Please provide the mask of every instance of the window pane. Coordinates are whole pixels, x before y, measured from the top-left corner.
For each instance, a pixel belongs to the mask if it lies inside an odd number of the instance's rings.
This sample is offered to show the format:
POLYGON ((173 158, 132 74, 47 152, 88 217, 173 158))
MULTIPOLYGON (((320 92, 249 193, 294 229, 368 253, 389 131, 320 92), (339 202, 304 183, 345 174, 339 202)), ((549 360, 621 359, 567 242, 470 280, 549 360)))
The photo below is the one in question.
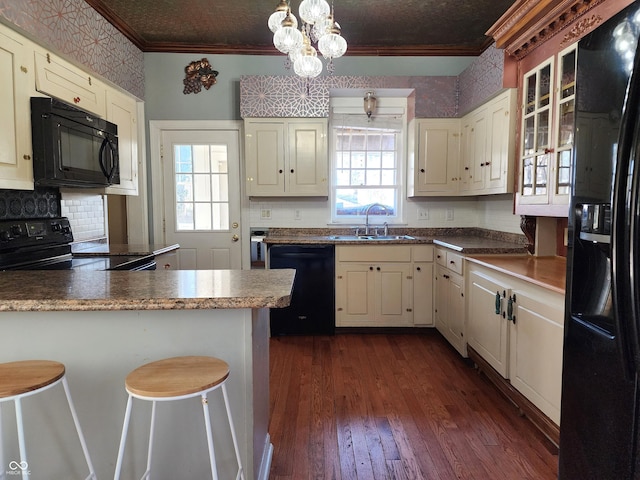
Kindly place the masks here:
POLYGON ((227 145, 211 145, 211 167, 210 171, 213 173, 227 173, 228 169, 227 164, 227 145))
POLYGON ((228 182, 227 175, 213 175, 211 180, 212 182, 212 200, 218 202, 228 202, 229 198, 228 186, 228 182))
POLYGON ((384 170, 382 171, 381 180, 382 178, 381 183, 383 185, 393 185, 397 182, 395 181, 396 177, 396 171, 394 170, 384 170))
POLYGON ((194 230, 193 213, 193 204, 189 203, 176 203, 176 224, 177 230, 194 230))
POLYGON ((209 149, 207 145, 193 145, 193 161, 194 167, 192 171, 201 173, 203 172, 208 173, 210 170, 210 162, 209 149))
POLYGON ((381 183, 381 174, 380 170, 368 170, 367 172, 366 179, 367 177, 366 185, 380 185, 381 183))
POLYGON ((381 134, 372 134, 370 133, 367 137, 367 150, 380 150, 381 148, 381 134))
POLYGON ((384 134, 382 140, 382 150, 385 150, 390 151, 388 150, 395 151, 396 149, 396 145, 395 138, 396 140, 396 135, 395 133, 393 134, 384 134))
POLYGON ((205 175, 200 174, 198 175, 194 175, 194 200, 201 202, 211 201, 211 190, 210 175, 205 175))
POLYGON ((382 155, 382 167, 385 168, 395 168, 396 166, 396 157, 395 152, 384 152, 382 155))
POLYGON ((350 184, 353 185, 365 185, 365 170, 352 170, 351 173, 351 179, 350 184))
POLYGON ((365 153, 362 151, 355 151, 357 152, 352 152, 351 157, 351 168, 364 168, 365 166, 365 153))
POLYGON ((351 138, 350 150, 364 150, 365 148, 365 138, 366 138, 364 134, 353 134, 351 138))
POLYGON ((379 152, 369 152, 367 155, 367 168, 371 168, 378 169, 381 167, 381 152, 377 151, 379 152))
POLYGON ((350 171, 348 170, 337 170, 336 175, 336 184, 341 186, 350 184, 350 171))
POLYGON ((176 173, 187 173, 192 172, 191 146, 187 145, 176 145, 174 148, 175 165, 175 169, 176 173))
MULTIPOLYGON (((395 189, 391 188, 361 189, 345 188, 340 188, 336 190, 336 212, 338 216, 343 216, 364 215, 367 207, 375 203, 379 203, 385 206, 390 215, 394 215, 396 210, 395 199, 395 189)), ((385 215, 385 210, 376 208, 370 211, 370 215, 385 215)))
POLYGON ((180 202, 189 201, 193 201, 192 175, 186 175, 180 174, 182 175, 176 175, 176 200, 180 202))
POLYGON ((211 230, 212 226, 211 217, 211 203, 195 203, 195 226, 196 230, 211 230))

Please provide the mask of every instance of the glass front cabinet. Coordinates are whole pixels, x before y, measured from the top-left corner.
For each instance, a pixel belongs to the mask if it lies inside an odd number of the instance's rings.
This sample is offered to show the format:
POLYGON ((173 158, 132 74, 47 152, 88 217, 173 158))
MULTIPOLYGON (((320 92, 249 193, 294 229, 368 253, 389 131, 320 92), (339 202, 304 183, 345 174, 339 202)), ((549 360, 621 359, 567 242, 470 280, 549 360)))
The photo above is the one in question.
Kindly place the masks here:
POLYGON ((521 128, 519 158, 519 186, 516 198, 516 213, 523 215, 567 216, 573 163, 574 115, 576 80, 576 46, 575 44, 538 65, 523 76, 522 88, 521 128))

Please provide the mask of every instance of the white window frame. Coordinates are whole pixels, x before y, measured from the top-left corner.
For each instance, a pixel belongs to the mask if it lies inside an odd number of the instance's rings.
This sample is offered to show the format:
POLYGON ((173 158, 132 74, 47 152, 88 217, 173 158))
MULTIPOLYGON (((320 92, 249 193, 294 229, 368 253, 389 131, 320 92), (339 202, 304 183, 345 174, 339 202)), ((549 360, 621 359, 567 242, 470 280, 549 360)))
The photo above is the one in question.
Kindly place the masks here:
MULTIPOLYGON (((400 120, 400 132, 398 136, 397 159, 397 206, 395 214, 384 219, 390 225, 405 224, 404 213, 404 205, 406 197, 406 183, 405 179, 407 155, 407 106, 408 100, 406 96, 396 97, 387 97, 377 94, 377 107, 370 121, 372 127, 383 127, 385 117, 392 117, 400 120)), ((330 101, 330 110, 329 129, 330 133, 329 144, 331 186, 330 191, 331 223, 343 225, 365 224, 365 215, 336 216, 336 190, 338 186, 336 178, 336 133, 333 127, 332 119, 337 116, 357 116, 359 122, 366 121, 366 116, 363 106, 364 92, 361 96, 358 92, 351 96, 332 97, 330 101)))

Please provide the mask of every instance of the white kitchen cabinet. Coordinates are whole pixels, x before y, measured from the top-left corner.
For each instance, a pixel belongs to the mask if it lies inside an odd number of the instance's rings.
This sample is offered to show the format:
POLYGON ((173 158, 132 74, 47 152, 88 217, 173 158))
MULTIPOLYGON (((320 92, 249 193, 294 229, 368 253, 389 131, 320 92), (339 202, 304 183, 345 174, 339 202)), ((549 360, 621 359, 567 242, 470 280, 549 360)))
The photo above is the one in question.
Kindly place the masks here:
POLYGON ((436 328, 462 356, 467 357, 465 331, 465 313, 466 307, 463 256, 447 249, 441 248, 436 248, 436 262, 434 279, 435 283, 434 318, 436 328))
POLYGON ((31 51, 22 39, 7 28, 0 24, 0 86, 0 103, 2 110, 0 117, 0 188, 9 189, 34 190, 31 134, 30 107, 31 85, 33 85, 33 71, 30 60, 31 51))
POLYGON ((560 419, 560 407, 564 311, 564 295, 512 276, 469 262, 468 266, 469 296, 467 327, 469 346, 539 410, 558 426, 560 419), (499 307, 496 297, 499 293, 499 307))
POLYGON ((524 74, 522 81, 523 89, 521 128, 519 152, 519 180, 516 195, 516 213, 522 215, 567 216, 573 165, 574 118, 576 83, 577 50, 575 43, 524 74))
POLYGON ((327 119, 245 119, 245 145, 247 185, 248 196, 328 196, 328 156, 327 119))
POLYGON ((360 246, 336 246, 336 327, 372 326, 387 327, 413 326, 412 298, 413 294, 411 246, 393 245, 379 246, 364 245, 360 246))
POLYGON ((509 376, 511 384, 524 395, 545 414, 559 426, 560 420, 560 412, 564 309, 563 296, 543 289, 524 285, 513 289, 512 295, 514 308, 513 319, 510 327, 509 350, 510 354, 509 367, 510 372, 509 376))
POLYGON ((513 192, 513 181, 515 158, 515 111, 516 89, 508 89, 462 118, 462 148, 460 178, 460 194, 476 195, 497 194, 513 192))
POLYGON ((478 352, 503 378, 509 378, 509 355, 508 344, 510 324, 506 317, 508 299, 512 298, 510 285, 503 281, 499 281, 492 276, 469 265, 468 279, 468 298, 467 335, 468 345, 478 352))
POLYGON ((107 109, 106 114, 106 119, 118 126, 118 141, 120 176, 120 184, 106 189, 106 194, 133 195, 138 195, 138 166, 139 162, 138 145, 138 108, 136 99, 109 88, 106 92, 107 109))
POLYGON ((484 174, 487 151, 486 145, 487 139, 487 129, 488 117, 487 106, 482 106, 464 117, 461 122, 462 124, 462 139, 460 174, 460 194, 474 194, 484 189, 484 174))
POLYGON ((433 302, 434 295, 433 291, 434 273, 434 249, 433 245, 414 245, 412 248, 413 272, 413 324, 416 326, 433 326, 434 323, 433 318, 434 313, 433 302))
POLYGON ((37 46, 35 52, 35 74, 36 90, 44 94, 61 100, 104 118, 106 114, 106 86, 96 78, 53 54, 37 46))
POLYGON ((413 162, 410 162, 408 176, 408 197, 456 195, 459 189, 460 128, 460 119, 416 119, 415 124, 415 146, 413 154, 413 162))

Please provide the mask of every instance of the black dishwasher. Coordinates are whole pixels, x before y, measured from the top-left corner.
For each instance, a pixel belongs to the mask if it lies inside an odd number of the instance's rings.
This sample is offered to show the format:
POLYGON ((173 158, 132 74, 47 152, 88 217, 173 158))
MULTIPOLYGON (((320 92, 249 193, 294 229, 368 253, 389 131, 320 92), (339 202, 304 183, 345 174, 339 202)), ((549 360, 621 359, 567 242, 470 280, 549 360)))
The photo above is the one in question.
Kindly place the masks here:
POLYGON ((290 306, 285 308, 271 309, 270 314, 271 335, 333 335, 335 330, 335 311, 334 288, 335 276, 334 245, 272 245, 268 247, 270 269, 293 268, 296 272, 290 306))

